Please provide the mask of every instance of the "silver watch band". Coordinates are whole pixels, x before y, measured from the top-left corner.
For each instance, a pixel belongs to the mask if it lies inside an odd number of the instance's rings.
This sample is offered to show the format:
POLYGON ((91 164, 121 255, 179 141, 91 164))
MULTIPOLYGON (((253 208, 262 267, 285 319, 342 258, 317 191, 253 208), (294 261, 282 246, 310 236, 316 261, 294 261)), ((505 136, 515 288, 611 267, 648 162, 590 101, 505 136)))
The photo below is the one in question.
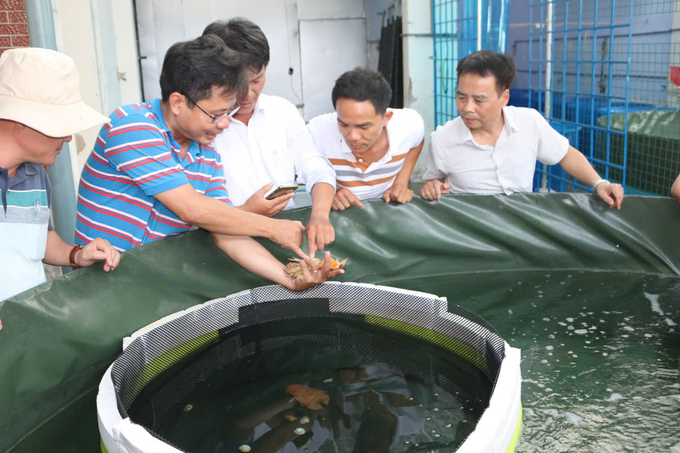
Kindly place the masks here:
POLYGON ((603 183, 607 183, 610 184, 610 182, 608 180, 604 179, 600 179, 593 183, 592 187, 593 191, 596 191, 597 187, 601 184, 603 183))

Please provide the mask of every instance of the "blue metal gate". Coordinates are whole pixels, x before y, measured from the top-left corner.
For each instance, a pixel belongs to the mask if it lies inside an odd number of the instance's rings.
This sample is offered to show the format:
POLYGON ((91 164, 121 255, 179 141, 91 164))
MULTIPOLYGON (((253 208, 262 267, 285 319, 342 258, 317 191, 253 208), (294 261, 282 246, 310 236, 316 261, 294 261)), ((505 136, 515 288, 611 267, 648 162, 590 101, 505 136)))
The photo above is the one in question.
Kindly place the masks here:
MULTIPOLYGON (((611 126, 611 113, 619 111, 625 113, 630 111, 630 83, 633 0, 555 0, 549 1, 531 0, 530 8, 529 57, 529 105, 541 110, 556 130, 569 138, 570 144, 583 153, 603 177, 625 184, 628 140, 628 131, 627 114, 623 130, 614 130, 611 126), (620 136, 623 146, 619 156, 611 156, 611 136, 620 136)), ((549 166, 538 163, 534 186, 535 190, 575 191, 588 189, 569 176, 560 166, 549 166)), ((646 108, 655 106, 638 103, 635 107, 646 108)))
MULTIPOLYGON (((668 195, 673 181, 680 172, 680 137, 677 131, 680 125, 680 24, 677 17, 680 10, 680 0, 512 0, 513 23, 508 24, 509 0, 432 0, 435 67, 435 124, 442 124, 458 116, 455 104, 456 66, 459 59, 479 49, 506 52, 506 35, 514 36, 507 45, 518 64, 518 77, 511 91, 511 105, 535 108, 543 113, 553 127, 568 138, 571 144, 587 157, 601 176, 624 185, 627 193, 668 195)), ((559 167, 538 164, 533 190, 576 191, 590 189, 578 183, 559 167)))
POLYGON ((441 125, 458 116, 455 100, 456 81, 456 67, 459 60, 469 54, 482 49, 489 49, 498 52, 505 52, 509 0, 432 0, 432 23, 434 50, 435 79, 434 83, 435 115, 435 126, 441 125))

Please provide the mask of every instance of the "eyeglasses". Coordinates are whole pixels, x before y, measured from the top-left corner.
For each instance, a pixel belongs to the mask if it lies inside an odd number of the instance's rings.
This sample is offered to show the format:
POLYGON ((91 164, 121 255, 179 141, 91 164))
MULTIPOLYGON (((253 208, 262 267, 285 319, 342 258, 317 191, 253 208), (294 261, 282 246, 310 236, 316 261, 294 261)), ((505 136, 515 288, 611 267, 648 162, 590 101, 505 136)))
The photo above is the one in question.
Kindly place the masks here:
POLYGON ((202 108, 186 94, 183 95, 204 113, 211 118, 213 124, 217 123, 226 117, 232 118, 238 111, 241 107, 238 102, 233 106, 226 112, 222 114, 218 115, 213 115, 209 113, 202 108))

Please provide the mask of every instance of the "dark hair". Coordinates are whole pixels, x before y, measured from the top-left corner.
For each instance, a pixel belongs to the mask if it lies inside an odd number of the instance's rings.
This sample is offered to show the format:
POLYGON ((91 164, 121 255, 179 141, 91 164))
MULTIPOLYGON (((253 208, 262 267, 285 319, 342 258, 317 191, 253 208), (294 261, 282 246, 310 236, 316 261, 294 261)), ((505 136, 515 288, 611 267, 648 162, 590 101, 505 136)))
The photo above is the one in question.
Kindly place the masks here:
POLYGON ((332 91, 332 98, 333 106, 336 107, 336 103, 338 99, 343 98, 358 101, 371 101, 377 114, 384 115, 390 102, 392 95, 392 90, 389 84, 383 76, 378 72, 363 68, 358 67, 350 71, 347 71, 338 78, 332 91))
POLYGON ((516 73, 516 68, 512 57, 499 53, 488 50, 480 50, 465 57, 457 64, 457 69, 458 81, 462 75, 470 73, 485 77, 492 74, 495 77, 497 90, 500 96, 505 90, 510 88, 514 80, 516 73))
POLYGON ((192 40, 174 44, 166 51, 160 78, 162 100, 166 101, 174 91, 190 97, 192 101, 197 101, 211 97, 215 88, 221 89, 223 93, 235 92, 240 94, 247 86, 242 75, 240 57, 236 52, 228 48, 219 37, 212 35, 205 35, 192 40))
POLYGON ((247 19, 239 17, 231 19, 227 22, 218 20, 211 23, 203 30, 203 35, 212 34, 219 36, 229 48, 235 50, 240 54, 244 68, 258 72, 264 67, 268 65, 270 58, 270 51, 268 41, 264 34, 258 25, 247 19))

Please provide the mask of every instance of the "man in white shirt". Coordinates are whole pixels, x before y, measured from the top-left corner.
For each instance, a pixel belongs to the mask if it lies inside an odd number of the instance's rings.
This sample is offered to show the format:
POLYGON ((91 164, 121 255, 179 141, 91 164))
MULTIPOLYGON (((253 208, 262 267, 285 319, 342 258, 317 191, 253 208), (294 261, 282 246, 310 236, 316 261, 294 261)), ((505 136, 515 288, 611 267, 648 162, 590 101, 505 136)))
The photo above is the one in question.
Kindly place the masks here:
POLYGON ((330 160, 335 170, 338 188, 332 206, 334 210, 343 210, 354 205, 362 207, 361 200, 382 197, 386 202, 409 203, 413 196, 413 191, 408 188, 408 182, 423 146, 424 124, 421 116, 413 109, 387 109, 393 92, 386 80, 377 72, 362 68, 356 68, 338 77, 332 92, 332 99, 336 112, 318 116, 309 122, 308 128, 319 150, 330 160))
POLYGON ((430 200, 439 200, 445 193, 510 194, 517 192, 531 192, 536 160, 549 165, 560 164, 567 173, 593 188, 599 197, 612 208, 620 209, 623 199, 623 187, 601 178, 582 153, 569 145, 568 140, 552 128, 540 113, 532 109, 507 106, 510 88, 517 70, 511 57, 483 49, 463 58, 457 66, 458 84, 456 99, 459 117, 439 127, 431 134, 430 147, 430 165, 425 175, 426 183, 421 191, 421 197, 430 200))
POLYGON ((334 241, 334 230, 329 221, 329 214, 335 191, 335 175, 330 164, 317 150, 296 107, 289 101, 280 97, 262 94, 266 79, 265 74, 270 55, 268 41, 260 28, 248 19, 236 18, 226 22, 216 21, 207 26, 203 34, 215 34, 240 55, 245 69, 248 86, 247 93, 237 99, 241 107, 233 117, 229 128, 224 130, 214 141, 214 145, 222 158, 227 188, 231 200, 239 209, 267 216, 273 216, 282 210, 296 207, 293 201, 294 192, 269 200, 264 197, 270 189, 297 181, 304 184, 312 199, 312 211, 306 230, 310 257, 334 241))

